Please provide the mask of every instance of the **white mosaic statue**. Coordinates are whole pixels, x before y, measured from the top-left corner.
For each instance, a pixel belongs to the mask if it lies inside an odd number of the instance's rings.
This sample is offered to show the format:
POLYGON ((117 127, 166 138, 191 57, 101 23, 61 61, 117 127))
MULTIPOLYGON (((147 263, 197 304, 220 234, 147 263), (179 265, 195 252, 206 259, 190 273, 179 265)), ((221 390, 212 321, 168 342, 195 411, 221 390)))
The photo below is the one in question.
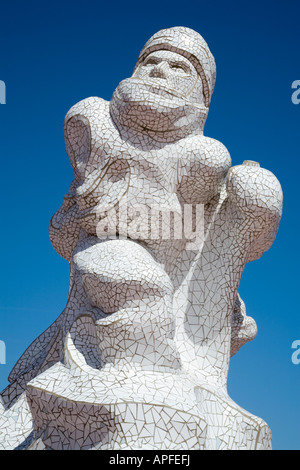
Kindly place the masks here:
POLYGON ((245 264, 260 257, 272 244, 276 235, 282 209, 282 191, 279 183, 273 174, 251 161, 232 167, 229 153, 222 143, 202 135, 214 87, 216 72, 214 59, 206 43, 198 33, 182 26, 159 31, 146 44, 140 54, 132 76, 119 84, 109 102, 97 97, 88 98, 73 106, 64 119, 64 132, 67 152, 74 170, 74 179, 61 207, 52 218, 49 228, 50 237, 55 250, 70 263, 70 286, 67 306, 55 322, 29 346, 10 374, 10 384, 1 394, 0 411, 0 449, 264 449, 271 448, 271 433, 266 423, 241 408, 228 397, 226 384, 230 357, 257 334, 255 321, 246 315, 244 304, 238 294, 238 287, 245 264))

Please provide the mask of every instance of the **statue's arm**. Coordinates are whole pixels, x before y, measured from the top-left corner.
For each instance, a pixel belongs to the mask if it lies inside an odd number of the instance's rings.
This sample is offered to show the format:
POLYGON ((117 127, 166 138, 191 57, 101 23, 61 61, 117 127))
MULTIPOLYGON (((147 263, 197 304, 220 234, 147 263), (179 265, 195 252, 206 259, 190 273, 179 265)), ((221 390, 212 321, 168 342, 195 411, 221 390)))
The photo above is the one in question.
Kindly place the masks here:
POLYGON ((49 237, 54 248, 61 256, 69 261, 75 246, 79 237, 80 229, 77 219, 76 189, 84 177, 85 168, 91 152, 91 129, 87 113, 90 107, 89 106, 90 99, 86 99, 81 101, 72 107, 65 116, 63 127, 66 150, 74 171, 74 179, 71 184, 68 192, 64 198, 64 202, 51 219, 49 226, 49 237))
POLYGON ((86 99, 73 106, 68 112, 65 118, 63 127, 66 150, 73 168, 74 169, 75 179, 79 180, 83 179, 85 168, 91 152, 91 129, 89 115, 90 108, 89 103, 90 99, 86 99))
POLYGON ((76 203, 76 192, 79 185, 84 181, 87 164, 90 158, 92 147, 92 140, 95 135, 95 129, 92 123, 100 120, 107 103, 99 97, 90 97, 79 102, 72 107, 66 115, 63 126, 66 150, 74 171, 74 179, 71 184, 68 192, 64 198, 64 202, 51 219, 49 226, 49 233, 50 239, 54 248, 61 256, 69 261, 80 234, 80 226, 77 219, 78 213, 78 207, 76 203))
POLYGON ((248 257, 247 261, 251 261, 257 259, 266 251, 270 248, 276 236, 282 213, 283 196, 281 186, 274 174, 267 170, 262 168, 256 162, 244 162, 244 164, 237 166, 231 168, 227 176, 227 190, 228 200, 232 209, 236 209, 238 214, 238 224, 240 228, 240 237, 242 237, 248 248, 248 257))

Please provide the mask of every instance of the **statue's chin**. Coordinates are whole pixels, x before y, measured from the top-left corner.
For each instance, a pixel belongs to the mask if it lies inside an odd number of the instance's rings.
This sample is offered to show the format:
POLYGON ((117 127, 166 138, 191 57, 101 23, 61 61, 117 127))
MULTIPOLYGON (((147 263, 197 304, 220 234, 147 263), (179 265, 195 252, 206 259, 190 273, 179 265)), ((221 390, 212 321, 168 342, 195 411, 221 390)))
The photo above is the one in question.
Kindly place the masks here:
POLYGON ((181 138, 200 130, 203 119, 205 120, 207 112, 206 108, 197 107, 193 103, 189 103, 181 96, 175 90, 169 89, 155 80, 150 80, 146 82, 138 79, 131 78, 123 81, 119 84, 114 93, 110 105, 110 111, 113 119, 118 121, 121 125, 143 133, 164 135, 168 135, 172 134, 174 138, 181 138))

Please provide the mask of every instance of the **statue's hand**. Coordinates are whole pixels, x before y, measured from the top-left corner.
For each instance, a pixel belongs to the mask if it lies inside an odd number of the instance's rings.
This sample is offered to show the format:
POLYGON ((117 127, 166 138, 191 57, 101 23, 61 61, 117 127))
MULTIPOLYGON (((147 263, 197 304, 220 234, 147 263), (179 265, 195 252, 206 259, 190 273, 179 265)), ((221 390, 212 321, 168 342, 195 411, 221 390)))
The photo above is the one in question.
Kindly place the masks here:
POLYGON ((232 167, 228 173, 226 189, 227 187, 228 200, 232 208, 237 210, 238 215, 240 219, 239 224, 241 228, 240 235, 251 243, 250 255, 248 261, 255 259, 261 256, 263 252, 270 248, 275 238, 282 212, 282 206, 283 198, 281 186, 274 174, 267 170, 260 167, 258 163, 249 161, 245 161, 242 165, 232 167))
POLYGON ((228 173, 227 178, 227 191, 229 199, 244 213, 254 217, 263 215, 263 213, 272 213, 280 218, 282 210, 282 190, 279 182, 275 176, 268 170, 261 168, 259 164, 255 162, 246 161, 241 165, 232 167, 228 173))

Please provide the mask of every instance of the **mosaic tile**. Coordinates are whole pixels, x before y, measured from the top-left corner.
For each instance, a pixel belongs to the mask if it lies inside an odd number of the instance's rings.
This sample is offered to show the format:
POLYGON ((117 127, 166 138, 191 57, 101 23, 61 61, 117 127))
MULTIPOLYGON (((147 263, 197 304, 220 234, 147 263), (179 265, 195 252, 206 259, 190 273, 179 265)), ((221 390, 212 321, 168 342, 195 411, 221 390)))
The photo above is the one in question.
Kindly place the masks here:
POLYGON ((185 27, 175 27, 159 31, 150 38, 139 55, 132 77, 121 81, 109 102, 97 97, 87 98, 74 105, 65 116, 64 127, 65 145, 74 173, 74 178, 61 206, 51 219, 48 232, 54 248, 70 265, 69 298, 65 309, 53 324, 28 347, 9 375, 10 384, 0 395, 0 449, 57 450, 78 450, 147 449, 178 450, 271 449, 271 433, 267 423, 236 405, 227 394, 227 378, 230 359, 244 345, 255 338, 257 330, 255 320, 247 315, 245 304, 237 292, 245 263, 259 259, 271 246, 276 236, 282 212, 282 190, 277 178, 252 160, 232 167, 229 152, 222 143, 203 135, 216 77, 215 60, 206 42, 197 32, 185 27))

